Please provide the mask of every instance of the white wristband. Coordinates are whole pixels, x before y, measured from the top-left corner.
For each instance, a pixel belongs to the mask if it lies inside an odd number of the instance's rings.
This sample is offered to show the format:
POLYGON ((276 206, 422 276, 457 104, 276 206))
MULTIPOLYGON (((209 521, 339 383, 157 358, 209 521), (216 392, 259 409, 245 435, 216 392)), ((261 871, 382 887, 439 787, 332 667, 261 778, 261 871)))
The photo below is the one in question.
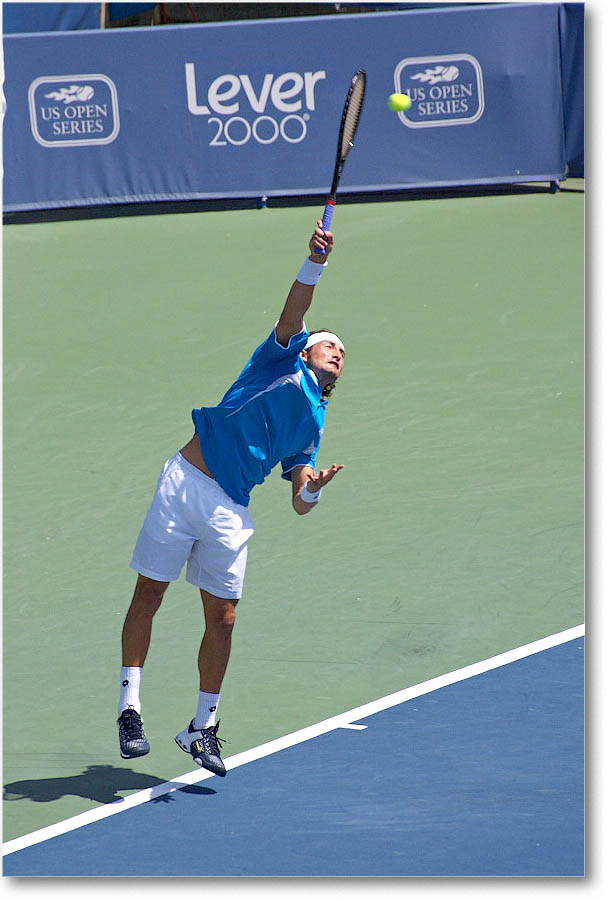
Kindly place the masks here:
POLYGON ((317 263, 312 261, 307 257, 305 261, 302 265, 296 277, 296 280, 303 284, 312 285, 316 285, 321 277, 323 270, 327 265, 329 263, 317 263))
POLYGON ((317 502, 322 492, 322 487, 313 493, 308 490, 308 484, 311 482, 307 482, 302 489, 300 494, 300 498, 305 502, 311 504, 317 502))

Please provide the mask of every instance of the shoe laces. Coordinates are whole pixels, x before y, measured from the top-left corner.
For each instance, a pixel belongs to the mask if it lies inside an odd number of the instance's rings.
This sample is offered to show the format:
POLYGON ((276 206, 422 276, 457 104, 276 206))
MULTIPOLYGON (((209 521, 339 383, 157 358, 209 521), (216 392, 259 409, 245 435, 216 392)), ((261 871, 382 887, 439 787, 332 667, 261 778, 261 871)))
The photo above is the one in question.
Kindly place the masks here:
POLYGON ((228 742, 218 737, 217 733, 219 726, 219 720, 216 725, 210 727, 205 729, 201 729, 202 738, 201 739, 205 752, 219 756, 220 750, 224 743, 228 742))
POLYGON ((122 721, 122 726, 124 730, 125 737, 129 740, 143 739, 144 735, 143 728, 143 723, 141 717, 134 707, 129 707, 123 712, 122 721))

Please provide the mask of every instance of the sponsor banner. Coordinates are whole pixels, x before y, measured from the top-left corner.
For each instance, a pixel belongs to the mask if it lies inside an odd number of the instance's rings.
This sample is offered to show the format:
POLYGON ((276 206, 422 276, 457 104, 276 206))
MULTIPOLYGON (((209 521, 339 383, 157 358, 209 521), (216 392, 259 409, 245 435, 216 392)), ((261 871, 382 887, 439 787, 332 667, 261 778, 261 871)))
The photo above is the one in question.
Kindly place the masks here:
POLYGON ((564 178, 565 165, 559 43, 559 6, 550 4, 519 4, 273 20, 5 37, 4 207, 6 211, 124 202, 325 193, 329 189, 343 100, 353 72, 361 66, 368 71, 368 90, 356 142, 341 180, 341 191, 364 191, 564 178), (413 105, 401 114, 390 112, 385 101, 393 90, 409 94, 413 105))

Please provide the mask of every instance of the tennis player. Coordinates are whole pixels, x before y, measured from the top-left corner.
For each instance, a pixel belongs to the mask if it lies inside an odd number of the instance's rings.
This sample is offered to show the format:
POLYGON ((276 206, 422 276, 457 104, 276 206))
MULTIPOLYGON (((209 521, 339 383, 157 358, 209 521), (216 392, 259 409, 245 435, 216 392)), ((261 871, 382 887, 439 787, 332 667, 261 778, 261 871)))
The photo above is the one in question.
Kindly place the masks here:
POLYGON ((227 772, 221 759, 216 716, 222 683, 229 658, 236 606, 241 596, 247 556, 247 543, 254 530, 248 507, 252 487, 263 482, 274 466, 281 462, 282 477, 292 483, 292 508, 302 516, 316 507, 322 491, 344 466, 338 465, 315 472, 328 399, 344 366, 344 344, 332 331, 307 332, 304 319, 334 243, 331 232, 322 230, 320 220, 309 242, 310 253, 297 274, 275 328, 253 354, 218 406, 192 410, 195 435, 162 469, 152 503, 146 515, 130 564, 138 573, 134 595, 123 626, 121 684, 118 714, 120 753, 123 758, 141 757, 150 751, 141 716, 140 683, 151 636, 152 622, 170 582, 176 580, 186 564, 186 580, 200 590, 205 616, 205 628, 198 658, 200 687, 195 718, 174 738, 180 748, 191 755, 196 764, 222 776, 227 772))

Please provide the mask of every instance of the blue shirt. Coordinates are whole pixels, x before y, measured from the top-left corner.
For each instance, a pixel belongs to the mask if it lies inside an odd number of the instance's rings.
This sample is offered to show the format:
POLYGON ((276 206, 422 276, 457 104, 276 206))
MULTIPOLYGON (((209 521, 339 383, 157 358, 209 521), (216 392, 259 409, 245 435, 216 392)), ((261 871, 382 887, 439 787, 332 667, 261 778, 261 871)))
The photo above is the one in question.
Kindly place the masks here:
POLYGON ((228 390, 218 405, 192 410, 192 417, 201 445, 203 456, 213 476, 228 495, 239 504, 247 506, 251 489, 263 481, 278 462, 282 463, 282 477, 291 481, 290 471, 298 465, 314 465, 323 430, 327 400, 322 400, 322 389, 315 375, 300 356, 310 334, 305 330, 292 336, 286 348, 279 344, 274 329, 269 337, 256 349, 236 381, 228 390))

